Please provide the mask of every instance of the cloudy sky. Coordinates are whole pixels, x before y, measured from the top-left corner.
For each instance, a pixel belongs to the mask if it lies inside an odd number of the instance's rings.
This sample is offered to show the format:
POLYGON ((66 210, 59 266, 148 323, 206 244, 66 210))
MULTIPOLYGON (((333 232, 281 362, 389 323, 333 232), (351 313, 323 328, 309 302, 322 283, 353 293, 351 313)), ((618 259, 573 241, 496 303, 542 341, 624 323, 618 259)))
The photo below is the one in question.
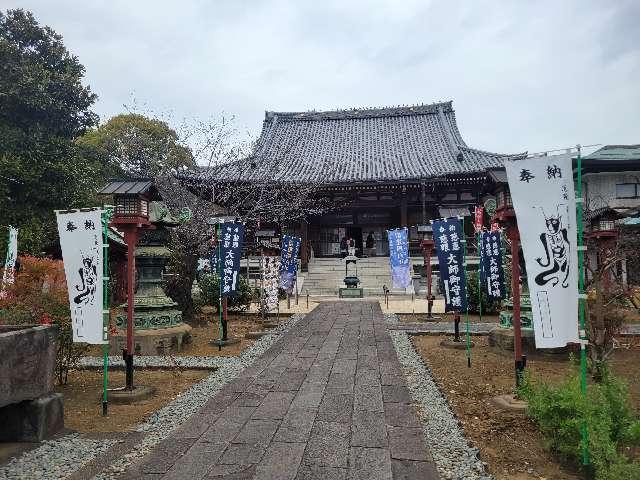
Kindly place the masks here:
POLYGON ((236 117, 238 126, 258 135, 265 110, 294 111, 425 103, 452 99, 462 133, 469 146, 504 153, 547 150, 577 144, 640 143, 640 3, 636 0, 521 1, 283 0, 175 1, 109 0, 0 0, 1 8, 29 8, 39 20, 63 35, 66 45, 86 67, 86 81, 99 96, 95 109, 103 120, 122 111, 133 97, 149 111, 172 112, 173 118, 188 117, 206 118, 223 112, 236 117))

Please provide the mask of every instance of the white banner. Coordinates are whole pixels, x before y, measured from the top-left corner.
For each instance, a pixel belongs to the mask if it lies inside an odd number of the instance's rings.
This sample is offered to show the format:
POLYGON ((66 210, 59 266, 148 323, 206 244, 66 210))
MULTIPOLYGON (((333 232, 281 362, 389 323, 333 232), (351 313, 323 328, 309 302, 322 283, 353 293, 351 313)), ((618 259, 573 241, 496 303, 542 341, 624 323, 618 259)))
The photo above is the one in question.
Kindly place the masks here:
POLYGON ((505 162, 509 186, 518 224, 531 298, 536 348, 564 347, 568 342, 578 342, 578 281, 576 209, 571 154, 545 157, 537 157, 505 162))
POLYGON ((264 262, 263 267, 263 275, 264 303, 268 311, 271 311, 277 308, 279 303, 278 295, 280 256, 264 256, 263 259, 264 262))
POLYGON ((0 289, 0 298, 4 298, 6 294, 5 290, 7 285, 10 285, 14 283, 15 270, 15 266, 17 258, 17 243, 18 229, 11 226, 9 228, 9 233, 6 258, 4 268, 1 288, 0 289))
POLYGON ((101 218, 101 209, 91 211, 76 211, 69 213, 57 212, 57 221, 68 291, 73 329, 73 341, 94 344, 103 344, 103 244, 101 218))

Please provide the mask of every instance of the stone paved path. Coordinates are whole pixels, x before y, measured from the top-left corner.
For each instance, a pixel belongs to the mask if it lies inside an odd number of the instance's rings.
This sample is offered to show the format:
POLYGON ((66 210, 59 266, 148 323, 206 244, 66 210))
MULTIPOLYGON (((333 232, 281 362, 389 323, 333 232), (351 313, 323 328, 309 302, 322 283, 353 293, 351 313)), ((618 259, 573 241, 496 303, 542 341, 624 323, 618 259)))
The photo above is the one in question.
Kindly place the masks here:
POLYGON ((129 468, 123 478, 134 479, 281 480, 412 479, 429 480, 439 478, 425 442, 396 354, 377 302, 344 302, 321 303, 240 376, 227 385, 196 414, 138 463, 129 468))

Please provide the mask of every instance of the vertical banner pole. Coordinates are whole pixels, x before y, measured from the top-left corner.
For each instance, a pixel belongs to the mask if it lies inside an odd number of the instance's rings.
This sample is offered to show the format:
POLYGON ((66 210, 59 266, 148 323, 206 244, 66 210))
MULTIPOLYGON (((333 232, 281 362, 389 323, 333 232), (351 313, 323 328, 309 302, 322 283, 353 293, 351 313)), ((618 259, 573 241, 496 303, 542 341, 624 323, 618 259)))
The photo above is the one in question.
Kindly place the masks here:
POLYGON ((133 382, 134 369, 133 365, 134 345, 134 331, 135 287, 136 277, 135 254, 135 249, 138 238, 138 233, 135 225, 125 231, 125 241, 127 244, 127 345, 125 361, 125 382, 127 391, 131 391, 134 389, 133 382))
POLYGON ((222 347, 223 333, 223 311, 222 292, 223 290, 222 285, 223 277, 222 273, 223 273, 221 254, 221 224, 218 222, 216 226, 216 236, 217 258, 217 267, 218 275, 219 291, 218 314, 219 320, 219 339, 218 346, 220 351, 222 347))
MULTIPOLYGON (((469 369, 471 366, 471 347, 470 330, 469 309, 468 292, 465 287, 465 292, 467 296, 466 309, 466 349, 467 363, 469 369)), ((462 239, 461 241, 463 248, 463 266, 465 282, 467 278, 467 268, 466 245, 466 237, 464 229, 464 218, 460 218, 462 239)))
MULTIPOLYGON (((582 185, 582 169, 581 146, 577 144, 577 169, 576 204, 577 212, 576 216, 577 222, 578 267, 579 267, 578 282, 579 334, 581 342, 580 357, 581 381, 581 391, 586 400, 587 390, 587 372, 586 349, 587 338, 585 328, 585 305, 586 299, 584 295, 585 289, 584 254, 583 247, 583 208, 582 185)), ((589 465, 590 461, 589 442, 588 427, 585 419, 585 423, 581 426, 583 457, 583 465, 589 465)))
POLYGON ((482 244, 481 246, 482 238, 482 231, 477 232, 478 256, 478 269, 477 273, 478 279, 478 294, 479 316, 479 322, 482 322, 482 285, 480 272, 482 267, 482 260, 481 262, 482 254, 482 244))
POLYGON ((431 297, 432 295, 432 279, 431 256, 431 249, 429 248, 425 250, 426 276, 427 274, 427 318, 432 318, 432 309, 433 301, 431 297))
POLYGON ((519 253, 519 233, 515 225, 508 230, 510 231, 512 263, 512 286, 513 308, 512 324, 514 331, 514 351, 516 379, 516 387, 519 387, 522 375, 525 365, 525 360, 522 353, 521 319, 520 296, 520 276, 519 253))
POLYGON ((108 337, 110 320, 109 301, 109 286, 108 255, 109 250, 108 241, 108 223, 111 215, 111 211, 108 207, 102 213, 103 241, 103 341, 105 342, 103 345, 103 388, 102 411, 102 416, 107 416, 108 412, 108 358, 109 348, 108 337))

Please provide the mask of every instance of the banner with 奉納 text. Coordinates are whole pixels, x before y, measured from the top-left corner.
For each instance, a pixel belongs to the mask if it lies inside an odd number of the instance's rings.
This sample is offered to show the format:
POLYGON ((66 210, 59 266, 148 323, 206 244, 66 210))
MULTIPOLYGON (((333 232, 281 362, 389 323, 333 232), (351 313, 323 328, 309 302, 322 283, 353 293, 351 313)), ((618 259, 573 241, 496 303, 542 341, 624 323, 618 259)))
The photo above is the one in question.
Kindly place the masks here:
POLYGON ((244 224, 236 222, 221 223, 221 232, 220 259, 215 259, 221 263, 218 267, 221 280, 221 297, 235 296, 237 291, 244 234, 244 224))
POLYGON ((406 227, 387 231, 388 235, 392 284, 393 288, 399 288, 406 289, 411 283, 411 266, 409 257, 408 240, 408 231, 406 227))
POLYGON ((562 347, 571 342, 578 342, 578 281, 576 207, 571 154, 504 161, 513 204, 517 219, 530 294, 536 344, 536 348, 549 348, 562 347))
POLYGON ((3 272, 2 283, 0 289, 0 298, 5 298, 6 294, 6 287, 14 283, 15 272, 15 268, 17 257, 17 245, 18 229, 9 225, 9 233, 5 263, 3 272))
POLYGON ((92 344, 103 344, 103 243, 101 218, 102 210, 98 209, 84 211, 56 212, 58 229, 66 279, 69 299, 74 342, 84 342, 92 344))
POLYGON ((296 280, 298 252, 300 248, 301 238, 287 235, 283 235, 281 248, 280 273, 280 287, 289 293, 293 290, 293 287, 296 280))
POLYGON ((279 256, 272 256, 266 255, 262 257, 263 265, 262 277, 263 299, 262 297, 263 307, 266 311, 271 311, 277 308, 279 304, 278 291, 279 286, 280 258, 279 256))
POLYGON ((467 308, 465 267, 464 262, 464 235, 462 227, 462 220, 455 217, 437 220, 433 221, 433 232, 438 260, 441 279, 444 287, 445 305, 445 312, 452 311, 463 311, 467 308))
POLYGON ((506 294, 502 257, 501 233, 498 231, 482 232, 481 237, 481 253, 480 257, 481 279, 488 297, 496 300, 505 298, 506 294))

